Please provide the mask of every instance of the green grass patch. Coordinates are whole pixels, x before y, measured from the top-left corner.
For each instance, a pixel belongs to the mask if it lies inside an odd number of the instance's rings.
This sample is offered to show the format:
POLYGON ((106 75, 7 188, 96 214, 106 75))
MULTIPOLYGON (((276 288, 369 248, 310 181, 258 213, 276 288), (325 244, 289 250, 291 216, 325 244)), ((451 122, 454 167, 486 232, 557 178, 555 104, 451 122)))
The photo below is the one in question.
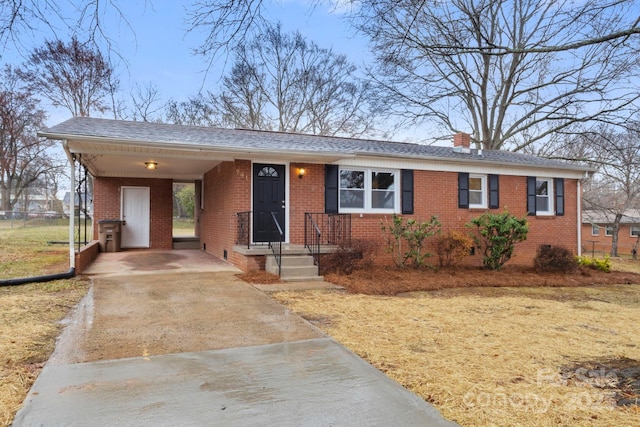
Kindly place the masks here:
POLYGON ((5 279, 55 273, 67 270, 69 263, 69 252, 68 245, 60 244, 52 244, 48 242, 61 241, 68 241, 68 225, 48 225, 50 226, 0 228, 0 278, 5 279))
POLYGON ((195 225, 194 220, 187 219, 173 218, 173 236, 195 236, 195 225))

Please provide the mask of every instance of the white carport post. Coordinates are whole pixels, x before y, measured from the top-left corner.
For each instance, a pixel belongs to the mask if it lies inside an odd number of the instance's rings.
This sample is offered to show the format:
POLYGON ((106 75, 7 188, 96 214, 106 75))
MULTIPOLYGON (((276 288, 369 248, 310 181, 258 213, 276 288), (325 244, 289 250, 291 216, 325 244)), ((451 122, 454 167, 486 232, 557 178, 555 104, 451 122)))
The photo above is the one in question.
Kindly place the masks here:
POLYGON ((63 147, 70 163, 70 177, 69 220, 69 245, 70 269, 75 269, 75 161, 73 156, 69 151, 67 141, 63 140, 63 147))

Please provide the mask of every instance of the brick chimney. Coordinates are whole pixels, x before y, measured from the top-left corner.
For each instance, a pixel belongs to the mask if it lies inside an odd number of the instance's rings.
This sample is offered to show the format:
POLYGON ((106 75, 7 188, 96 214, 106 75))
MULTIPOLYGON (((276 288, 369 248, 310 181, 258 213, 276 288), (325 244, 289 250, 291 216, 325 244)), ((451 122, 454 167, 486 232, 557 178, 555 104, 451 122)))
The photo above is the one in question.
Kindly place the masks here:
POLYGON ((454 146, 455 147, 470 148, 470 143, 471 141, 470 134, 459 132, 454 135, 454 140, 453 138, 454 146))

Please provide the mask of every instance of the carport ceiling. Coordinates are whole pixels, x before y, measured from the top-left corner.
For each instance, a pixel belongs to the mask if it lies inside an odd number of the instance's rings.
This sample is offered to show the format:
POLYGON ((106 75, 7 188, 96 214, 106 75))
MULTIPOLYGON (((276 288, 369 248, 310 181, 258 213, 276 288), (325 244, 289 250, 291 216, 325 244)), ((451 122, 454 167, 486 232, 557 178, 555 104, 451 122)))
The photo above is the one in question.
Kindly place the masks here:
POLYGON ((145 156, 135 155, 122 156, 110 155, 95 155, 83 154, 81 159, 83 164, 85 164, 92 175, 98 177, 102 176, 119 177, 154 178, 165 178, 183 180, 194 180, 201 179, 204 173, 216 166, 220 161, 204 159, 170 158, 157 155, 149 155, 145 156), (153 170, 146 169, 145 162, 153 161, 157 163, 157 169, 153 170))
POLYGON ((222 161, 234 159, 223 153, 207 152, 196 150, 179 150, 145 146, 93 143, 86 141, 67 141, 67 147, 88 169, 93 176, 127 177, 144 178, 162 178, 180 180, 194 180, 201 179, 204 174, 222 161), (145 162, 157 162, 157 170, 148 170, 145 166, 145 162))

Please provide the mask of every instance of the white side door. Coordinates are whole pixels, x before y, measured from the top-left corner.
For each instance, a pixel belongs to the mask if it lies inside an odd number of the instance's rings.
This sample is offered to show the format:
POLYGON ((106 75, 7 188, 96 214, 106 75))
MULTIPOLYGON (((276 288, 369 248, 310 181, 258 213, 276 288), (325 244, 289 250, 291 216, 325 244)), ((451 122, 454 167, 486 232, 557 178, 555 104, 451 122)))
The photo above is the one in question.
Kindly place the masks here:
POLYGON ((123 225, 121 229, 121 247, 126 248, 148 248, 150 241, 150 191, 149 187, 121 187, 121 208, 123 225))

